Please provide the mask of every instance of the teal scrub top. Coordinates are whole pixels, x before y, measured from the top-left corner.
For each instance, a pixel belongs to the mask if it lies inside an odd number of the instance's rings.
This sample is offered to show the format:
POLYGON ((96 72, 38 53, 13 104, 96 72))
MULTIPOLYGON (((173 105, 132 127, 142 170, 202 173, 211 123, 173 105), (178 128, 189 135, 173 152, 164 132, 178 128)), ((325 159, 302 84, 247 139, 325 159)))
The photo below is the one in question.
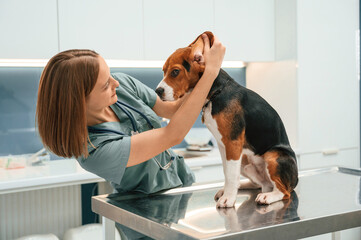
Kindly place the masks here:
MULTIPOLYGON (((89 155, 87 158, 81 157, 77 159, 79 163, 84 169, 97 175, 111 182, 115 192, 130 192, 134 191, 148 194, 171 188, 191 185, 195 180, 194 175, 187 165, 186 165, 182 156, 177 155, 170 149, 171 154, 176 157, 170 167, 166 170, 161 170, 154 158, 156 158, 163 167, 170 161, 170 155, 164 152, 149 160, 134 166, 126 167, 129 157, 132 126, 131 121, 123 111, 114 104, 110 106, 120 120, 119 122, 107 122, 95 125, 94 127, 119 131, 128 135, 121 135, 113 133, 95 133, 89 132, 89 138, 92 144, 88 144, 88 149, 89 155)), ((147 116, 155 128, 161 128, 160 119, 151 108, 155 105, 157 97, 155 91, 146 86, 136 79, 128 75, 121 73, 113 73, 112 75, 120 84, 116 91, 118 100, 128 104, 140 111, 147 116)), ((127 109, 133 115, 140 133, 150 129, 145 119, 137 113, 132 110, 127 109)))

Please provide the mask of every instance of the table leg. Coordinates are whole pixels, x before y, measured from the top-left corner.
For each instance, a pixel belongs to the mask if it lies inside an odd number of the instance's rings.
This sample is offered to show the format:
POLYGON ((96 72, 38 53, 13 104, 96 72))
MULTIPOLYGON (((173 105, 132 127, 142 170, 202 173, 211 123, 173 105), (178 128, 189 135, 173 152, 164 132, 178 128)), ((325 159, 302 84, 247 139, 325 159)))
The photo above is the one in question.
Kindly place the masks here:
POLYGON ((103 235, 103 240, 115 240, 115 222, 105 217, 102 217, 103 235))

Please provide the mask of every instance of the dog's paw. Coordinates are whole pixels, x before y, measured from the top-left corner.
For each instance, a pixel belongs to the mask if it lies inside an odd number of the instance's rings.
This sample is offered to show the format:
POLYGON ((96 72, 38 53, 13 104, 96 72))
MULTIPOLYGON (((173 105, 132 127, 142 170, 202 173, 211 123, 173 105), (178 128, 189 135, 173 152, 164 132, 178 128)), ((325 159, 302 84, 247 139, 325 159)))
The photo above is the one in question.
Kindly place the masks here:
POLYGON ((272 203, 277 201, 282 200, 283 196, 283 193, 279 192, 265 192, 267 193, 262 193, 258 194, 258 195, 255 200, 258 204, 266 204, 268 205, 272 203))
POLYGON ((236 198, 234 197, 228 196, 224 194, 224 195, 219 198, 216 205, 218 209, 219 208, 229 208, 234 207, 236 198))

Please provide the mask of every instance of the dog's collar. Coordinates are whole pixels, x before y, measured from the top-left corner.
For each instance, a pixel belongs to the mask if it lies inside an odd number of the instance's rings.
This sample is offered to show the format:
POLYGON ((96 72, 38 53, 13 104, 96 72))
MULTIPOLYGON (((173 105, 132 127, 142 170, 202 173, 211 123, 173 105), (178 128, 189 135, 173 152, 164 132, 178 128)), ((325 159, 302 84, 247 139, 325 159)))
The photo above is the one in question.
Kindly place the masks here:
POLYGON ((229 78, 227 78, 227 80, 223 85, 222 87, 213 92, 213 93, 210 97, 208 101, 204 104, 202 108, 202 112, 204 112, 205 108, 208 106, 210 102, 214 100, 224 88, 227 84, 229 82, 229 78))

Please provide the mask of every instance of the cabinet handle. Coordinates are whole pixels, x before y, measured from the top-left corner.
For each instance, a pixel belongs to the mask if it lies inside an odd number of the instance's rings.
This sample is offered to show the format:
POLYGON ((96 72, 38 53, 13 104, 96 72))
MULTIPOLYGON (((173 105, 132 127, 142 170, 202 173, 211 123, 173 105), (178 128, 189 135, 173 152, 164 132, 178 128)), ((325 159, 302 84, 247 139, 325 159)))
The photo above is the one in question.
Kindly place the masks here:
POLYGON ((322 151, 323 155, 333 155, 338 153, 339 151, 339 149, 326 149, 322 151))

